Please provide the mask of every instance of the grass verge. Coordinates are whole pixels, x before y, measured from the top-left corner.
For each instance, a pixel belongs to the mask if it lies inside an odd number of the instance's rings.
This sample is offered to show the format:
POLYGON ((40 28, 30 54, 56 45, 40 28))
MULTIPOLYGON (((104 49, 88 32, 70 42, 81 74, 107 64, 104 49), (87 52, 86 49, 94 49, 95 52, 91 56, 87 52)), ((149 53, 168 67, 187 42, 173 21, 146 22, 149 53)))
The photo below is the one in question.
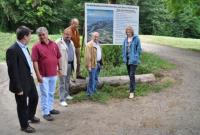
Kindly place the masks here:
POLYGON ((145 35, 140 35, 141 41, 147 43, 152 43, 160 45, 165 45, 178 48, 186 49, 196 51, 198 51, 199 53, 200 49, 200 39, 183 38, 172 37, 162 36, 145 35))
MULTIPOLYGON (((7 48, 8 48, 16 41, 16 37, 15 33, 6 33, 0 32, 0 61, 5 61, 5 57, 7 48)), ((38 38, 36 34, 32 34, 31 40, 29 44, 28 45, 29 50, 31 50, 31 49, 35 42, 36 43, 38 40, 38 38)), ((54 35, 49 35, 49 38, 53 40, 55 40, 59 38, 61 36, 58 34, 54 35)))
MULTIPOLYGON (((100 90, 92 96, 90 97, 88 97, 84 91, 79 93, 75 95, 74 94, 74 99, 70 102, 73 103, 81 102, 85 101, 89 101, 106 104, 109 100, 114 99, 121 99, 128 98, 129 93, 128 89, 128 85, 115 87, 107 85, 104 85, 102 89, 100 90)), ((151 84, 152 83, 146 83, 148 84, 141 83, 137 84, 136 91, 136 97, 139 96, 145 96, 149 94, 150 93, 154 92, 158 92, 162 90, 170 87, 173 86, 174 83, 175 82, 169 79, 164 81, 163 81, 151 84)))

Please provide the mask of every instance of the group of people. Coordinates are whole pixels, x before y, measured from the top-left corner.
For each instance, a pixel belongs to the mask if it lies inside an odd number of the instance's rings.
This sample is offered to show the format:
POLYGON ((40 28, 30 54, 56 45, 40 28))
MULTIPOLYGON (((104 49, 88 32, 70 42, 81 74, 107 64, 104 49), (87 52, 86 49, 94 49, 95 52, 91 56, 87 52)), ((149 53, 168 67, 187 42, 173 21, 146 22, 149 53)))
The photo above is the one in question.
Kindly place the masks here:
MULTIPOLYGON (((74 98, 70 94, 70 82, 79 79, 86 79, 80 75, 80 36, 78 30, 79 22, 77 18, 72 18, 70 27, 64 29, 62 37, 58 39, 54 42, 48 38, 48 30, 44 27, 40 27, 36 30, 39 40, 38 42, 34 44, 31 55, 27 47, 27 45, 31 38, 31 34, 32 30, 25 26, 21 26, 17 28, 16 33, 17 41, 10 47, 9 47, 6 53, 6 59, 10 81, 9 87, 10 91, 14 93, 17 105, 17 111, 20 124, 22 131, 29 133, 35 132, 35 129, 28 123, 39 123, 40 119, 35 116, 38 102, 38 95, 33 76, 35 74, 39 83, 41 107, 43 118, 48 121, 53 121, 54 119, 53 115, 61 113, 53 107, 57 78, 59 79, 59 83, 60 105, 64 107, 68 105, 66 101, 74 98)), ((102 50, 99 41, 99 32, 93 32, 91 41, 88 42, 85 48, 85 66, 88 70, 89 76, 86 93, 88 96, 92 96, 97 91, 98 77, 103 64, 102 55, 102 50)), ((130 78, 130 93, 129 98, 134 98, 135 82, 135 73, 137 65, 140 63, 139 57, 141 52, 141 47, 139 37, 134 35, 133 28, 130 26, 126 28, 126 37, 123 44, 123 61, 127 64, 128 74, 130 78)))

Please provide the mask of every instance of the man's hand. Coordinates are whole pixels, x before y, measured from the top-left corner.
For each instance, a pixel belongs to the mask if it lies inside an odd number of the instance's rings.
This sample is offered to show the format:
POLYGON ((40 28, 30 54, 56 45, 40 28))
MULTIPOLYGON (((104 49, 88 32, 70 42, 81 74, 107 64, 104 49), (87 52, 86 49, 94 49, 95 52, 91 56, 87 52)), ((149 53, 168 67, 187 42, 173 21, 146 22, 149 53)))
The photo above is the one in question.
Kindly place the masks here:
POLYGON ((91 67, 88 67, 88 71, 91 71, 91 67))
POLYGON ((38 82, 41 83, 43 82, 42 77, 43 76, 39 75, 37 77, 38 82))
POLYGON ((23 91, 22 91, 18 93, 16 94, 18 95, 23 95, 23 91))
POLYGON ((62 74, 61 70, 56 71, 58 72, 58 76, 60 76, 60 77, 64 75, 62 74))

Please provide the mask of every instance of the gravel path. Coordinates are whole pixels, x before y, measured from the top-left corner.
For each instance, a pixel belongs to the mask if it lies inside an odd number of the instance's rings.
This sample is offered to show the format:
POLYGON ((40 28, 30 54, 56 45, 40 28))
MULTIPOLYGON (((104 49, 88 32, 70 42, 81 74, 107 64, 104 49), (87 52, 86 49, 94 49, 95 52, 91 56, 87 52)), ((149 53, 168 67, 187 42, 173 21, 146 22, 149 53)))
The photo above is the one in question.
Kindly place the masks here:
MULTIPOLYGON (((115 100, 105 105, 87 102, 81 103, 73 104, 66 108, 60 108, 56 102, 56 108, 61 109, 61 114, 57 116, 55 121, 51 122, 47 122, 42 119, 39 106, 37 116, 41 117, 41 123, 33 126, 37 131, 34 135, 200 135, 200 53, 172 48, 164 46, 159 46, 151 44, 143 44, 144 51, 153 52, 170 61, 177 64, 177 69, 171 72, 172 75, 182 81, 172 88, 165 90, 159 93, 152 93, 145 97, 138 97, 133 100, 126 99, 122 100, 115 100)), ((8 91, 8 78, 5 64, 0 64, 0 92, 1 96, 0 101, 0 135, 24 135, 19 129, 19 125, 16 113, 16 107, 13 94, 8 91)))

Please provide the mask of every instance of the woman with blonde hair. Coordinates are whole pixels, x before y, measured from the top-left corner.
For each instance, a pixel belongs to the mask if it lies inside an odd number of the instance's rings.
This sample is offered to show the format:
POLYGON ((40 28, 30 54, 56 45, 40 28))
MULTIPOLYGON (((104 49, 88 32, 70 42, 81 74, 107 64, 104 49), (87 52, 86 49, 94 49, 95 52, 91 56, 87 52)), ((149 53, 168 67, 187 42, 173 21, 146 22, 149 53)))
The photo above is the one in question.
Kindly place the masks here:
POLYGON ((126 63, 129 77, 130 79, 130 88, 129 86, 130 93, 129 98, 134 98, 135 88, 136 85, 135 80, 135 74, 137 66, 140 62, 140 57, 141 51, 142 51, 139 37, 136 35, 134 35, 134 31, 132 27, 131 26, 127 26, 125 30, 127 36, 124 41, 123 44, 122 50, 123 62, 126 63))

